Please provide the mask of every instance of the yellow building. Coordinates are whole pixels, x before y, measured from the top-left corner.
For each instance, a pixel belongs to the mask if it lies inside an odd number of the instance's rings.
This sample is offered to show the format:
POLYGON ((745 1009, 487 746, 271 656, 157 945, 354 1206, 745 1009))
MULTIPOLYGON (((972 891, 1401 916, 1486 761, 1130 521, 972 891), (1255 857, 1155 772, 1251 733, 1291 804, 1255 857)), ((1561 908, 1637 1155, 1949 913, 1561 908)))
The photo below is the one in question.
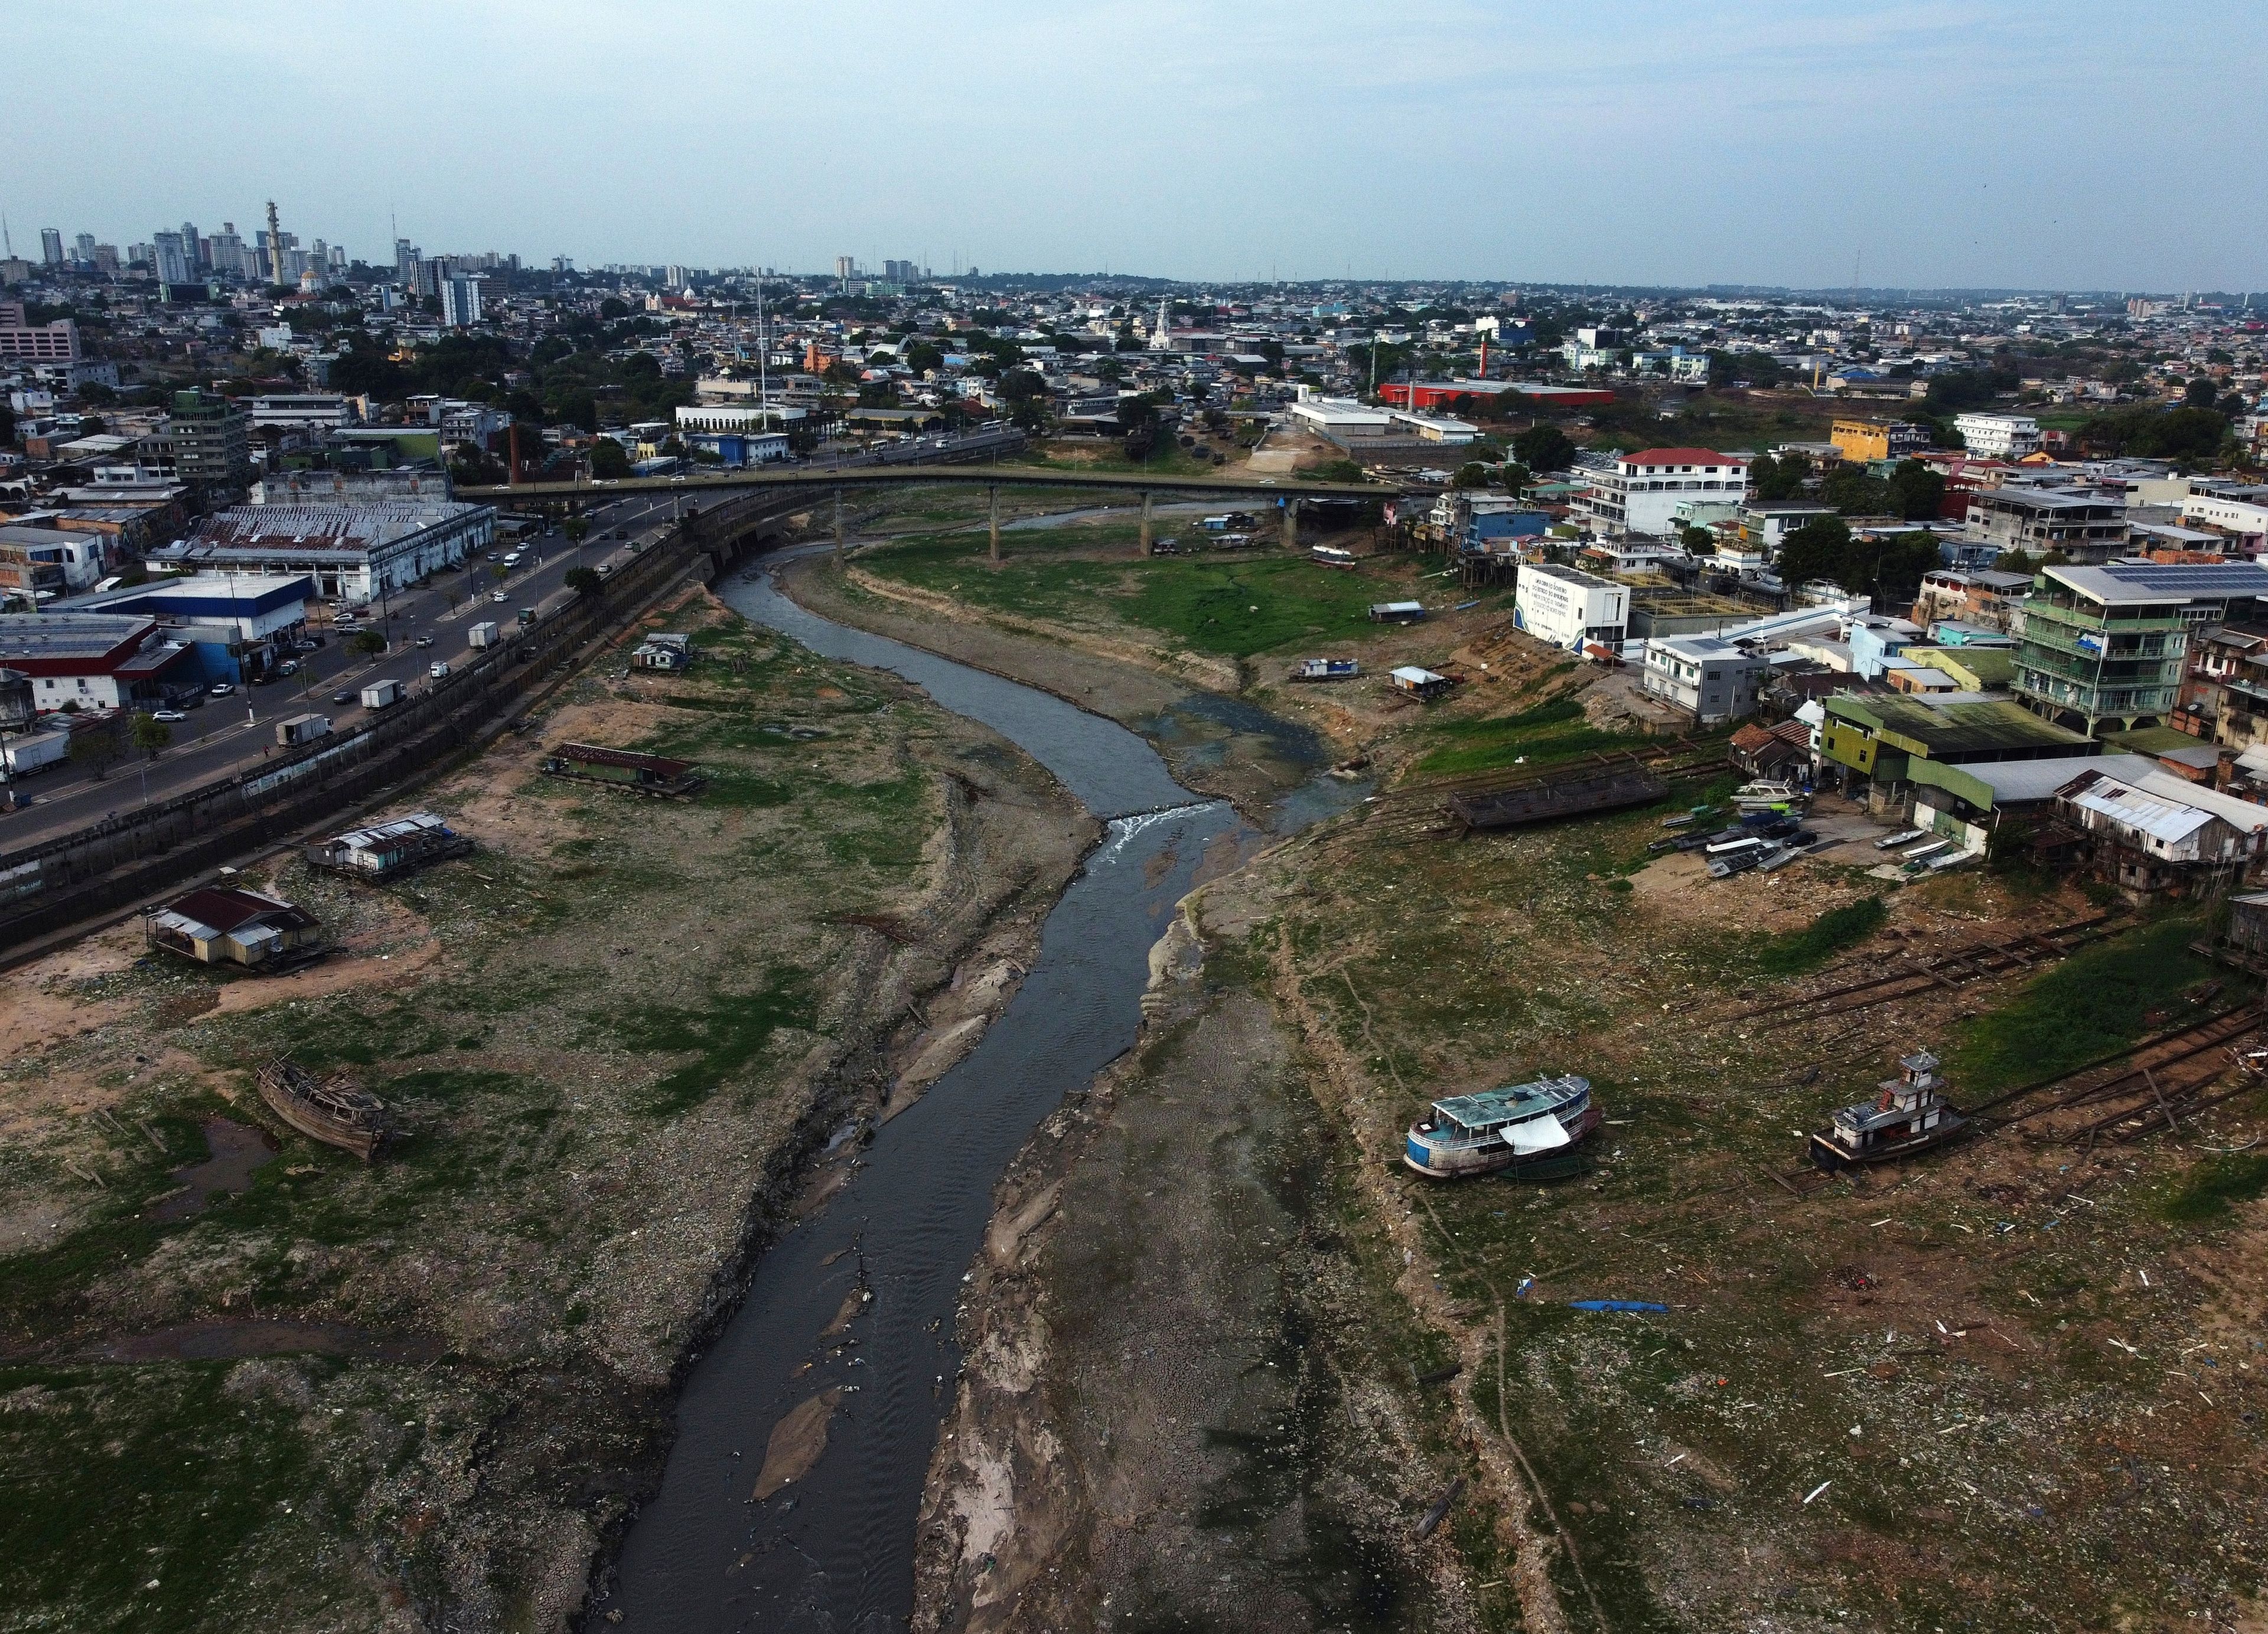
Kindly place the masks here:
POLYGON ((1881 422, 1852 419, 1837 419, 1832 425, 1830 439, 1847 462, 1860 463, 1905 457, 1929 446, 1928 434, 1921 426, 1902 422, 1881 422))

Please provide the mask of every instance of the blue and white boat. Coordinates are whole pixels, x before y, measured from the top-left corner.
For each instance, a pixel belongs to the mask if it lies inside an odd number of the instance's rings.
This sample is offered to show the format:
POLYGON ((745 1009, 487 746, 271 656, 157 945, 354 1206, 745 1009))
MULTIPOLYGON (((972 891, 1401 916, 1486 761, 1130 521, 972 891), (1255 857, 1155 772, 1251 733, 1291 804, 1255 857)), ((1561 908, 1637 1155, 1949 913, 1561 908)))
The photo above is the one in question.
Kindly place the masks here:
POLYGON ((1508 1170, 1557 1172, 1563 1169, 1573 1146, 1597 1128, 1602 1116, 1593 1099, 1587 1078, 1563 1076, 1434 1101, 1426 1115, 1407 1130, 1403 1159, 1411 1169, 1432 1178, 1454 1178, 1508 1170))

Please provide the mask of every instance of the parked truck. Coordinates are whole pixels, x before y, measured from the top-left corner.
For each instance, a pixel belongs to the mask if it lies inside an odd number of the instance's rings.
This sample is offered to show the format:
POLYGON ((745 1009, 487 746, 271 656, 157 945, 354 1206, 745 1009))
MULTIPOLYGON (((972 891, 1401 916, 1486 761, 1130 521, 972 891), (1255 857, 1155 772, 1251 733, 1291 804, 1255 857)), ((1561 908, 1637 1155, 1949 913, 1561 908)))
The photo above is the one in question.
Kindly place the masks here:
POLYGON ((305 744, 329 734, 332 729, 328 717, 311 713, 293 717, 278 722, 275 725, 276 741, 279 747, 291 747, 305 744))
POLYGON ((497 644, 500 626, 495 621, 477 622, 469 628, 468 634, 469 644, 475 649, 485 649, 497 644))
POLYGON ((4 744, 6 769, 11 777, 19 777, 58 764, 68 759, 71 733, 67 727, 16 737, 0 738, 0 744, 4 744))
POLYGON ((403 683, 397 680, 384 680, 369 683, 363 688, 360 695, 363 706, 367 709, 377 710, 387 707, 400 701, 404 695, 403 683))

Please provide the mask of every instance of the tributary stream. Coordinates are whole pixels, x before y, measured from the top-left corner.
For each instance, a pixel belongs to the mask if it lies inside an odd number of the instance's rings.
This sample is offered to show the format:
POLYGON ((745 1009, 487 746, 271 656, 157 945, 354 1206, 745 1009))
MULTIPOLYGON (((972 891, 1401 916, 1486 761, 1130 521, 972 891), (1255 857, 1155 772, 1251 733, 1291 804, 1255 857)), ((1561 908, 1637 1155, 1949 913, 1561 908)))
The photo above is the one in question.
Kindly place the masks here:
MULTIPOLYGON (((719 589, 728 605, 825 657, 894 672, 919 685, 941 706, 988 725, 1022 747, 1107 826, 1107 834, 1049 914, 1031 974, 973 1051, 916 1103, 882 1126, 850 1181, 817 1213, 790 1229, 758 1262, 743 1304, 688 1373, 660 1490, 626 1535, 615 1589, 603 1606, 630 1634, 720 1634, 725 1630, 871 1634, 905 1628, 911 1612, 917 1519, 929 1459, 961 1363, 954 1336, 961 1288, 989 1220, 994 1184, 1042 1119, 1137 1040, 1149 952, 1206 858, 1263 840, 1226 803, 1191 795, 1140 736, 1049 695, 816 616, 785 597, 767 575, 748 575, 719 589), (799 1405, 839 1389, 823 1452, 807 1473, 761 1502, 753 1497, 774 1426, 799 1405), (827 1334, 848 1299, 870 1293, 845 1330, 827 1334)), ((1308 821, 1360 796, 1348 785, 1319 779, 1280 808, 1277 828, 1308 821)))

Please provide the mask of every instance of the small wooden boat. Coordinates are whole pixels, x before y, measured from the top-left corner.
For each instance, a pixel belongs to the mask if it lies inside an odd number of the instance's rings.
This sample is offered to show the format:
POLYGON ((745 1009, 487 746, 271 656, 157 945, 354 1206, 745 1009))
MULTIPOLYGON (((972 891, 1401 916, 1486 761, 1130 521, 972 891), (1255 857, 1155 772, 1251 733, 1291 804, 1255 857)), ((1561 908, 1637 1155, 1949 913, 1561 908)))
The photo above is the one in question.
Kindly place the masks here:
POLYGON ((261 1066, 255 1076, 262 1100, 284 1122, 310 1138, 348 1150, 368 1162, 372 1159, 392 1128, 387 1105, 342 1074, 321 1081, 286 1057, 278 1056, 261 1066))
POLYGON ((1403 1160, 1411 1169, 1433 1178, 1454 1178, 1511 1170, 1531 1178, 1557 1178, 1580 1169, 1570 1149, 1598 1127, 1602 1118, 1586 1078, 1570 1075, 1439 1100, 1406 1132, 1403 1160))
POLYGON ((1835 1111, 1829 1127, 1810 1137, 1810 1152, 1815 1165, 1827 1171, 1904 1158, 1958 1138, 1968 1129, 1968 1120, 1947 1100, 1937 1072, 1938 1058, 1926 1050, 1900 1057, 1901 1078, 1882 1082, 1878 1098, 1835 1111))

